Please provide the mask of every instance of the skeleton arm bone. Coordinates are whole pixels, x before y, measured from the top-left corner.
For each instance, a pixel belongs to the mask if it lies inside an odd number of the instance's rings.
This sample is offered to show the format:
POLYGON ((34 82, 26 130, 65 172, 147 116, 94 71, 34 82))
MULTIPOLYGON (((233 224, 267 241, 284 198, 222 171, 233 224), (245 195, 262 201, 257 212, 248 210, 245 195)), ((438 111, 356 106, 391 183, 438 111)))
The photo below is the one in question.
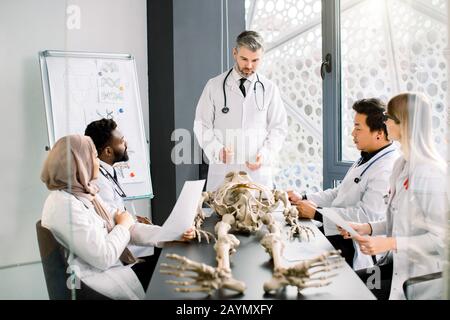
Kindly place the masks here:
POLYGON ((209 206, 209 203, 212 198, 213 194, 210 192, 203 192, 197 208, 197 214, 194 221, 195 231, 198 242, 201 242, 203 236, 209 244, 211 238, 212 239, 216 240, 213 234, 202 229, 201 227, 203 223, 206 218, 206 216, 202 208, 204 203, 208 204, 209 206))

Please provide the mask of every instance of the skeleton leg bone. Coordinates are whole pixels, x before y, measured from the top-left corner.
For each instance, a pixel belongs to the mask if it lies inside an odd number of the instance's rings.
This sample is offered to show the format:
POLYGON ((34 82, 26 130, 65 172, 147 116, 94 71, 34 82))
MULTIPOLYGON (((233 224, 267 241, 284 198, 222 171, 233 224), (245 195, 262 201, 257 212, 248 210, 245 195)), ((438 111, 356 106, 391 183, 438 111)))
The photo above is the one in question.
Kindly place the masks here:
POLYGON ((278 290, 288 285, 295 286, 299 290, 309 287, 320 287, 325 286, 331 283, 329 279, 335 275, 328 275, 325 273, 332 269, 335 269, 341 266, 343 258, 337 259, 341 251, 333 251, 327 252, 315 258, 297 264, 291 267, 283 267, 281 257, 282 244, 281 237, 281 230, 274 219, 270 214, 265 214, 262 219, 263 223, 267 225, 269 232, 260 242, 265 247, 267 252, 271 255, 274 263, 274 270, 272 279, 264 283, 264 292, 270 292, 278 290), (325 274, 321 277, 311 278, 312 274, 325 274))
POLYGON ((227 214, 222 217, 222 221, 218 222, 215 228, 218 238, 214 248, 217 252, 216 257, 218 266, 215 268, 202 263, 196 262, 184 257, 174 254, 168 255, 165 257, 178 261, 181 265, 174 265, 162 264, 161 266, 167 268, 159 271, 164 274, 174 275, 178 277, 190 278, 194 281, 177 281, 169 280, 169 284, 181 286, 174 289, 179 292, 207 292, 210 294, 214 291, 220 288, 224 288, 236 291, 241 293, 245 291, 245 283, 232 278, 229 255, 234 253, 236 248, 239 244, 239 240, 233 235, 228 233, 235 220, 232 215, 227 214), (180 271, 185 271, 192 272, 196 275, 189 275, 180 271), (189 285, 197 286, 192 288, 182 288, 189 285))

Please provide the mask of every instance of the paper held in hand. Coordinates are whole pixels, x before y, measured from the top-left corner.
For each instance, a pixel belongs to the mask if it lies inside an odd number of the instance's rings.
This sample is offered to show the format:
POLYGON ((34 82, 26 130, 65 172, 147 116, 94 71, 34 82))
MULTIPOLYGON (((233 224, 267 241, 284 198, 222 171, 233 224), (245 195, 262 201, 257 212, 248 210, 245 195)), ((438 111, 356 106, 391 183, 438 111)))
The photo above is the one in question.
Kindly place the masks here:
POLYGON ((351 237, 358 237, 359 235, 349 224, 349 223, 340 216, 336 211, 331 208, 320 208, 322 209, 317 209, 317 211, 330 220, 338 226, 350 233, 351 237))
POLYGON ((170 215, 167 219, 158 233, 158 241, 164 242, 165 241, 169 241, 180 240, 184 232, 193 226, 194 220, 197 213, 197 209, 201 196, 205 182, 205 180, 199 180, 197 181, 186 181, 174 207, 170 215))

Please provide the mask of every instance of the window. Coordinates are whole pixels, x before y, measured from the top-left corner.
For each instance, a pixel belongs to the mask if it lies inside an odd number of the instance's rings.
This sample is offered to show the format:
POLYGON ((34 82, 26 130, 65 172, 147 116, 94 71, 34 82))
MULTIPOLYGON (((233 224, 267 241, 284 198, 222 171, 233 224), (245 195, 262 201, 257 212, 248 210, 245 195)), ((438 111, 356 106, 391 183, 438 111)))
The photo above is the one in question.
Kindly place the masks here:
POLYGON ((276 163, 275 179, 276 187, 285 190, 291 188, 309 191, 317 191, 322 189, 322 82, 320 75, 322 48, 321 0, 293 0, 263 1, 246 0, 247 29, 255 30, 261 33, 265 41, 266 49, 261 72, 276 83, 280 90, 288 115, 289 133, 276 163))
POLYGON ((405 91, 418 91, 426 93, 433 103, 434 107, 433 125, 437 144, 441 146, 445 158, 446 144, 445 140, 447 117, 445 110, 447 95, 447 64, 443 53, 447 46, 447 21, 445 1, 441 0, 433 1, 411 0, 407 1, 397 0, 382 1, 378 0, 352 1, 341 1, 341 26, 340 31, 341 45, 342 103, 342 148, 341 152, 343 161, 354 161, 359 155, 354 147, 351 135, 353 118, 352 103, 358 99, 376 96, 386 102, 395 94, 405 91))
POLYGON ((386 102, 394 95, 403 91, 423 91, 433 100, 434 110, 433 124, 437 143, 445 156, 447 142, 445 138, 447 121, 446 103, 447 95, 447 63, 443 54, 447 47, 447 18, 446 0, 352 0, 332 1, 310 0, 246 0, 247 29, 256 30, 262 34, 266 43, 266 52, 261 71, 278 85, 288 113, 289 133, 275 166, 275 181, 278 189, 296 188, 309 192, 331 187, 335 181, 342 179, 350 164, 359 157, 359 152, 354 146, 351 134, 354 114, 352 106, 355 101, 364 97, 377 97, 386 102), (328 53, 332 54, 332 73, 326 76, 323 83, 320 74, 320 67, 323 57, 328 53))

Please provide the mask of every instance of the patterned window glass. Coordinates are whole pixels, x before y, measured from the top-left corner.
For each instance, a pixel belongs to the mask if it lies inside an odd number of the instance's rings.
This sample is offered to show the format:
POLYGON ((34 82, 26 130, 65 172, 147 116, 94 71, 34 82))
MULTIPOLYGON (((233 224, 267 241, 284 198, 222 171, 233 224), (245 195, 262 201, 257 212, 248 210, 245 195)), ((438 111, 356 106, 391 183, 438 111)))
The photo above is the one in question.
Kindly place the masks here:
POLYGON ((447 119, 445 104, 447 92, 447 64, 443 53, 447 46, 447 30, 446 1, 440 0, 431 1, 413 0, 373 0, 357 1, 345 0, 341 4, 342 103, 342 126, 343 160, 354 160, 359 156, 354 147, 351 135, 353 115, 352 105, 355 100, 365 97, 379 97, 386 103, 393 95, 406 91, 417 91, 426 93, 433 103, 434 109, 433 124, 437 143, 445 156, 446 144, 445 139, 447 119))
MULTIPOLYGON (((358 98, 377 97, 386 102, 395 94, 409 90, 425 92, 433 101, 434 113, 433 121, 437 143, 443 146, 442 151, 446 150, 445 140, 447 117, 445 104, 447 92, 447 64, 443 54, 447 46, 447 0, 341 0, 341 11, 342 128, 343 160, 354 161, 360 153, 355 149, 351 135, 354 114, 351 106, 358 98)), ((262 33, 266 43, 266 54, 260 71, 274 81, 279 87, 288 113, 289 133, 276 164, 276 188, 285 189, 295 188, 310 192, 322 189, 322 83, 319 70, 322 56, 321 11, 321 0, 246 0, 246 14, 247 28, 262 33)))
POLYGON ((289 134, 275 164, 275 179, 276 187, 284 190, 293 188, 310 192, 322 190, 322 81, 320 75, 322 48, 321 21, 321 0, 246 0, 247 29, 255 30, 261 33, 264 38, 266 47, 265 54, 260 72, 276 83, 280 90, 288 114, 289 134))

